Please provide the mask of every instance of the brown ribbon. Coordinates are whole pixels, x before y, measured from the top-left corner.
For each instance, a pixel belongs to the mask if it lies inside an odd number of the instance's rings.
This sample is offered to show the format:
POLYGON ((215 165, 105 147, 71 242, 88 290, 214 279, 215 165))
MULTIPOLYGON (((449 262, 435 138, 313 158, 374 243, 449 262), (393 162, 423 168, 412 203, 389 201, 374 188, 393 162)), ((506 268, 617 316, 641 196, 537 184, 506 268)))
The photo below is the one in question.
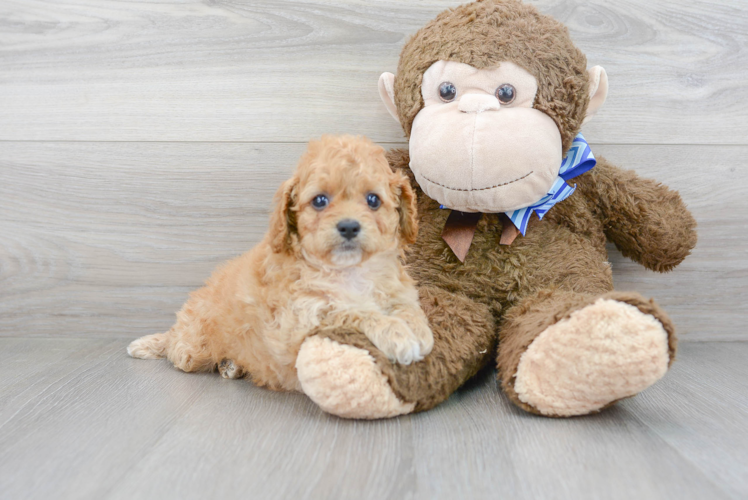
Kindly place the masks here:
POLYGON ((501 213, 499 216, 502 223, 502 234, 500 240, 500 245, 511 245, 520 233, 519 229, 518 229, 505 213, 501 213))
POLYGON ((448 217, 442 232, 442 237, 460 261, 464 262, 473 239, 478 223, 482 217, 483 213, 466 213, 453 210, 448 217))
MULTIPOLYGON (((453 210, 448 217, 442 232, 442 237, 460 261, 464 262, 472 242, 478 224, 482 217, 483 213, 466 213, 453 210)), ((511 245, 519 233, 519 231, 516 227, 504 213, 499 215, 503 228, 500 240, 500 245, 511 245)))

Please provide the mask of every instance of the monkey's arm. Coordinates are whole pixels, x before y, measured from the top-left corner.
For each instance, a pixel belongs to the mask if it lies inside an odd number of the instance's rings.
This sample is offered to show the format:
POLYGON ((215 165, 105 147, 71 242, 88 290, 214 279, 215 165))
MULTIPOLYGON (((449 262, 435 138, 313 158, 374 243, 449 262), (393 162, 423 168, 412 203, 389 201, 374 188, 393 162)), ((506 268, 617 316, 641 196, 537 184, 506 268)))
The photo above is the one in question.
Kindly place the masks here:
POLYGON ((695 246, 697 238, 695 230, 696 222, 677 192, 653 180, 640 178, 633 172, 615 167, 600 156, 597 166, 589 172, 574 180, 585 195, 599 219, 603 222, 605 233, 608 239, 613 242, 623 255, 654 271, 667 272, 682 262, 695 246))

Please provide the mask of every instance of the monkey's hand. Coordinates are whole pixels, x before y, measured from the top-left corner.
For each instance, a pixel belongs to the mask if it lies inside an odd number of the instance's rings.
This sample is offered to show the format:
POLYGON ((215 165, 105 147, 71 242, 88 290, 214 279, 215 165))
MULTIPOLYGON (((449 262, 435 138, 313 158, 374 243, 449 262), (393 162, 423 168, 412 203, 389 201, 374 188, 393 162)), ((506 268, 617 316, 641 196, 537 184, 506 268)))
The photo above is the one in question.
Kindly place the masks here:
POLYGON ((634 172, 617 168, 600 156, 596 168, 578 178, 578 186, 585 195, 603 224, 606 237, 616 245, 623 255, 654 271, 665 272, 672 270, 689 255, 696 243, 696 222, 677 192, 658 182, 638 177, 634 172))

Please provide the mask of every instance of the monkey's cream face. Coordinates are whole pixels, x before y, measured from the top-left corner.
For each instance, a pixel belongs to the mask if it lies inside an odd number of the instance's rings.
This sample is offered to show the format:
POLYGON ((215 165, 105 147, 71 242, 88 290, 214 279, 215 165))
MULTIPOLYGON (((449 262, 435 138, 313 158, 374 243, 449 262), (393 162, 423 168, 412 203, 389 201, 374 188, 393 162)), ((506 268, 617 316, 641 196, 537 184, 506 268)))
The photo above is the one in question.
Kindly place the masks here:
POLYGON ((477 69, 467 64, 450 61, 437 61, 424 73, 421 86, 424 106, 413 121, 410 140, 410 166, 422 190, 429 196, 449 208, 467 212, 506 212, 531 205, 546 195, 558 175, 562 160, 562 141, 556 123, 544 113, 532 108, 538 86, 535 77, 512 62, 504 62, 492 69, 477 69))

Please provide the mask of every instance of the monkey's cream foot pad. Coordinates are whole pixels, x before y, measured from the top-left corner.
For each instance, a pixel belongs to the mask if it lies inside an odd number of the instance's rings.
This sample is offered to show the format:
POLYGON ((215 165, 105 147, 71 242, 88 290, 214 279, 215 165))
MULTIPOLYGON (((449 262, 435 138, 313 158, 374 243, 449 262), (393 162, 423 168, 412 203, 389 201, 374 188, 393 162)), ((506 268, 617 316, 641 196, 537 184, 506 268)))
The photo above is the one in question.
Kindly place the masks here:
POLYGON ((516 374, 515 388, 520 400, 534 407, 543 414, 559 416, 581 415, 600 409, 612 402, 639 393, 661 378, 667 370, 669 360, 667 335, 661 323, 652 316, 642 313, 634 306, 613 300, 600 299, 595 303, 575 312, 568 318, 549 327, 535 339, 522 356, 516 374))
POLYGON ((342 345, 330 339, 315 336, 306 340, 302 346, 298 355, 296 365, 298 376, 303 392, 310 398, 324 411, 344 418, 371 419, 386 418, 413 412, 415 404, 400 401, 390 387, 385 376, 378 368, 375 361, 367 351, 346 345, 342 345))

